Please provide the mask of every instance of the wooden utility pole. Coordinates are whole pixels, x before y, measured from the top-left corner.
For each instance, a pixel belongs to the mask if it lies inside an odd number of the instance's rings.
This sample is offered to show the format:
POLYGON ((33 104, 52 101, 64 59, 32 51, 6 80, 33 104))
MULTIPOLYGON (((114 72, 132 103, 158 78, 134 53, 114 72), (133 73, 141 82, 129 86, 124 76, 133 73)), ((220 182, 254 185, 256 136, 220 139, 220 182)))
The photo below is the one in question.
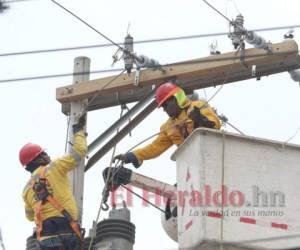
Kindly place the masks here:
MULTIPOLYGON (((70 181, 72 186, 73 194, 75 198, 79 212, 79 216, 78 221, 81 225, 82 220, 83 202, 84 173, 85 159, 84 159, 79 162, 77 167, 69 174, 70 181)), ((73 135, 72 129, 72 125, 77 122, 78 117, 86 111, 87 103, 88 99, 80 99, 82 100, 72 101, 70 105, 70 118, 68 138, 68 152, 72 145, 74 140, 73 135)), ((90 59, 86 57, 78 57, 74 59, 74 67, 73 86, 77 85, 81 82, 85 82, 89 80, 90 64, 90 59)))
POLYGON ((295 69, 300 67, 300 58, 298 54, 298 47, 295 41, 291 40, 276 44, 270 44, 271 51, 256 48, 246 49, 241 55, 241 52, 231 52, 197 59, 190 61, 175 63, 171 65, 164 66, 164 72, 158 70, 154 71, 150 69, 142 70, 140 74, 140 82, 139 86, 134 86, 135 72, 133 72, 129 75, 125 74, 121 75, 107 86, 107 83, 117 76, 112 76, 94 80, 83 83, 61 87, 56 90, 56 99, 63 104, 63 112, 67 112, 68 108, 65 103, 71 101, 80 100, 83 98, 90 98, 97 95, 93 102, 89 104, 88 110, 93 110, 141 100, 145 96, 151 91, 152 85, 161 83, 167 79, 173 78, 177 78, 185 90, 193 90, 247 79, 256 78, 295 69))

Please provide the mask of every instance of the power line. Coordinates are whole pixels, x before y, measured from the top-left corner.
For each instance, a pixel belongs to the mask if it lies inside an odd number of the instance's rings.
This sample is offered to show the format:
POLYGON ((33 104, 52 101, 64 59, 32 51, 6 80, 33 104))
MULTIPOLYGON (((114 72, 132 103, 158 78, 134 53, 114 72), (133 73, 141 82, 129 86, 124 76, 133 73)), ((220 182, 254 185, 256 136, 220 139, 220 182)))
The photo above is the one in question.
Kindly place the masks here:
POLYGON ((202 1, 204 2, 210 7, 214 10, 220 15, 224 18, 230 23, 232 22, 228 17, 223 14, 212 5, 205 0, 202 1))
POLYGON ((89 74, 89 73, 92 74, 103 73, 114 72, 122 70, 124 70, 119 68, 120 69, 115 69, 99 70, 88 72, 71 73, 57 74, 47 75, 33 76, 16 78, 4 79, 0 80, 0 83, 10 82, 14 82, 32 80, 38 80, 52 78, 56 78, 72 76, 78 74, 78 75, 89 74))
POLYGON ((90 28, 107 40, 111 43, 116 46, 120 49, 123 50, 123 48, 113 41, 108 37, 96 29, 85 21, 75 14, 60 4, 54 0, 51 0, 52 2, 70 14, 81 22, 83 23, 90 28))
MULTIPOLYGON (((13 56, 33 54, 46 53, 77 50, 85 49, 89 49, 115 46, 114 44, 108 43, 104 43, 106 44, 101 44, 87 45, 70 47, 54 48, 37 50, 33 50, 13 52, 4 53, 0 54, 0 57, 13 56)), ((182 36, 163 38, 159 38, 140 40, 134 42, 134 44, 145 44, 149 43, 162 42, 182 40, 195 39, 200 38, 220 36, 226 35, 229 33, 227 32, 216 32, 218 33, 199 34, 186 36, 182 36)), ((292 29, 300 28, 300 24, 298 25, 281 26, 275 27, 271 27, 256 29, 248 30, 251 31, 262 31, 260 32, 269 31, 280 30, 285 29, 289 29, 294 28, 292 29)), ((122 42, 118 42, 117 45, 124 45, 124 43, 122 42)))
MULTIPOLYGON (((240 59, 239 55, 235 55, 233 56, 229 56, 218 58, 213 57, 211 56, 210 58, 194 60, 190 61, 186 61, 175 63, 162 65, 163 67, 179 65, 186 64, 194 64, 201 63, 214 62, 225 61, 229 60, 240 59)), ((279 52, 275 52, 271 54, 267 54, 261 53, 249 55, 246 55, 242 58, 248 59, 250 58, 270 56, 285 55, 293 53, 298 53, 298 50, 292 50, 294 51, 279 52)), ((300 68, 300 65, 299 66, 300 68)))
MULTIPOLYGON (((52 78, 57 78, 70 76, 74 75, 75 73, 64 73, 60 74, 44 75, 36 76, 22 77, 18 78, 0 79, 0 83, 13 82, 25 81, 30 80, 38 80, 52 78)), ((202 63, 213 62, 231 60, 235 59, 239 59, 239 57, 237 56, 227 56, 229 57, 216 58, 212 58, 202 59, 184 62, 182 62, 167 64, 162 65, 162 67, 168 67, 185 64, 193 64, 202 63)), ((244 57, 245 59, 249 58, 271 56, 283 55, 292 53, 296 53, 299 51, 289 51, 287 52, 274 52, 276 53, 265 55, 267 54, 258 54, 248 55, 244 57)), ((106 73, 120 71, 124 69, 119 68, 117 69, 108 69, 91 71, 90 74, 106 73)), ((78 72, 77 74, 81 75, 84 74, 89 74, 86 72, 78 72)))

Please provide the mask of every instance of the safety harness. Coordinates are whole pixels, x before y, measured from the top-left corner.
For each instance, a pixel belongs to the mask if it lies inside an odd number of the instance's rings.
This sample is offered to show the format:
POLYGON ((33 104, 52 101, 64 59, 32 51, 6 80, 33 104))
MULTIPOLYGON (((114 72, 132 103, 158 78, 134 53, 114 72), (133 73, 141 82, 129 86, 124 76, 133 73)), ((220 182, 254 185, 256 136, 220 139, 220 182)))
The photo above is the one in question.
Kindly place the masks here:
POLYGON ((53 197, 49 192, 47 188, 48 185, 49 187, 49 183, 45 175, 46 173, 46 167, 41 167, 40 173, 39 174, 39 178, 36 180, 32 179, 31 182, 33 190, 35 194, 35 199, 38 201, 34 209, 37 221, 37 238, 40 239, 42 233, 43 227, 43 223, 42 219, 41 212, 42 205, 48 202, 64 216, 68 221, 70 225, 70 226, 76 235, 80 238, 80 239, 82 243, 82 234, 79 226, 69 213, 65 210, 63 206, 61 206, 59 202, 53 198, 53 197))

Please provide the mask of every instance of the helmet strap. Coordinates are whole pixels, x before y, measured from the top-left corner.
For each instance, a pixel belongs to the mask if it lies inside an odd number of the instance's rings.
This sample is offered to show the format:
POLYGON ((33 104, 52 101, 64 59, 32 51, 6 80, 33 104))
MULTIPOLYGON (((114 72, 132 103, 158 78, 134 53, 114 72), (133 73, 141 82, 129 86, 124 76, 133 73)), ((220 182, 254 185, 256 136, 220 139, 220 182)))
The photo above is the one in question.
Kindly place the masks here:
POLYGON ((40 167, 41 165, 36 162, 33 161, 31 162, 27 165, 26 164, 25 170, 31 173, 33 173, 36 169, 40 167))
POLYGON ((30 172, 32 173, 38 168, 41 166, 43 166, 49 164, 49 162, 45 160, 42 156, 42 154, 39 155, 33 160, 28 164, 27 164, 25 169, 30 172))

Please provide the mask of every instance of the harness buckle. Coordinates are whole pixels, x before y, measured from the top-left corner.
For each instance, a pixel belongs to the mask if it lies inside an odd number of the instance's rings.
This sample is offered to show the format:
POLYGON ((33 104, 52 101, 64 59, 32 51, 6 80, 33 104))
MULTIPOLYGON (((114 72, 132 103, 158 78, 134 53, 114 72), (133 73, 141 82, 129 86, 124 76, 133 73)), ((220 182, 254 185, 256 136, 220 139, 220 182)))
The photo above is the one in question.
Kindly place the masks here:
POLYGON ((46 201, 49 194, 49 191, 47 189, 47 184, 46 179, 43 179, 41 178, 33 184, 33 187, 32 187, 35 193, 35 196, 36 200, 41 201, 46 201))

